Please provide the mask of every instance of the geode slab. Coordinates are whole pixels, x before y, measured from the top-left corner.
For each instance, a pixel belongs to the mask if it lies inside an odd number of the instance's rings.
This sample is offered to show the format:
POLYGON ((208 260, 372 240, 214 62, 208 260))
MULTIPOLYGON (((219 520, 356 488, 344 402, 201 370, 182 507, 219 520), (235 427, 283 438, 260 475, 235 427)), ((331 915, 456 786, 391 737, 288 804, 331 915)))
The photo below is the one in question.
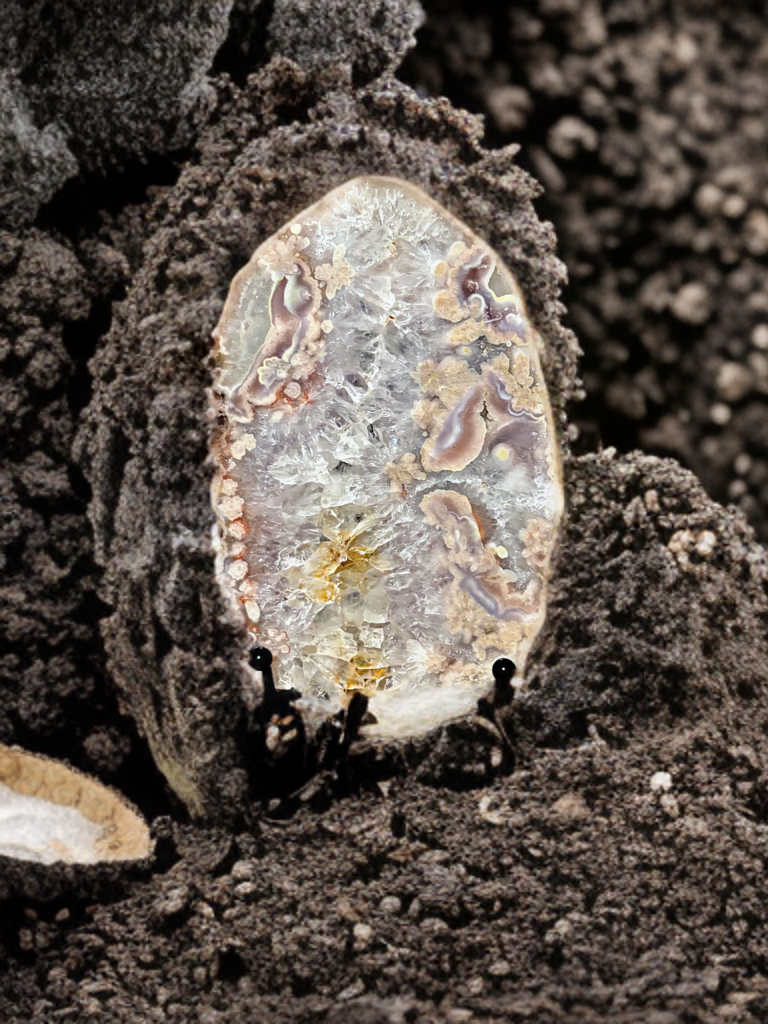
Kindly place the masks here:
POLYGON ((491 248, 421 190, 397 178, 367 177, 349 181, 306 210, 260 246, 234 280, 215 335, 217 344, 216 405, 220 426, 214 450, 218 469, 213 488, 220 581, 257 642, 272 649, 277 684, 337 704, 355 690, 375 697, 370 706, 382 734, 414 734, 470 710, 491 684, 493 660, 508 656, 520 669, 544 618, 548 565, 563 506, 558 442, 540 364, 541 340, 528 318, 519 285, 491 248))

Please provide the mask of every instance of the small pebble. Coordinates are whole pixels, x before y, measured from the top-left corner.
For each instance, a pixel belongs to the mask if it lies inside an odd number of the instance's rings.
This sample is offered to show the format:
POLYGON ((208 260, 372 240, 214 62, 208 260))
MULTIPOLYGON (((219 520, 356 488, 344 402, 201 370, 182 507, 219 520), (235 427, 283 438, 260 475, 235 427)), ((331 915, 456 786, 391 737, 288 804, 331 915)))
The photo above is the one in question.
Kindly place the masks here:
POLYGON ((651 792, 665 792, 670 790, 672 786, 672 778, 669 772, 663 771, 658 771, 651 776, 650 783, 651 792))
POLYGON ((247 898, 252 896, 258 892, 258 884, 252 881, 244 881, 235 886, 234 893, 238 898, 247 898))
POLYGON ((402 908, 402 903, 399 897, 395 896, 386 896, 381 901, 379 907, 382 912, 388 914, 399 914, 402 908))
POLYGON ((155 913, 158 917, 167 919, 175 916, 184 911, 188 903, 190 893, 188 886, 180 886, 170 890, 166 894, 155 901, 153 909, 155 913))
POLYGON ((670 308, 673 315, 682 322, 694 325, 701 325, 709 319, 712 309, 709 291, 701 282, 689 282, 678 291, 672 300, 670 308))
POLYGON ((492 976, 501 978, 509 976, 512 972, 511 966, 507 961, 500 959, 493 962, 488 969, 488 973, 492 976))
POLYGON ((257 874, 257 866, 255 861, 244 859, 236 862, 233 866, 230 873, 233 880, 239 881, 251 879, 257 874))
POLYGON ((373 936, 373 930, 370 925, 363 923, 358 923, 353 926, 353 931, 354 945, 356 949, 363 949, 368 946, 373 936))
POLYGON ((719 395, 725 402, 737 402, 744 398, 752 389, 754 381, 753 375, 747 367, 734 361, 727 361, 722 364, 718 372, 716 380, 716 387, 719 395))
POLYGON ((732 414, 732 410, 727 404, 721 403, 714 403, 709 409, 710 420, 717 425, 723 426, 730 421, 732 414))

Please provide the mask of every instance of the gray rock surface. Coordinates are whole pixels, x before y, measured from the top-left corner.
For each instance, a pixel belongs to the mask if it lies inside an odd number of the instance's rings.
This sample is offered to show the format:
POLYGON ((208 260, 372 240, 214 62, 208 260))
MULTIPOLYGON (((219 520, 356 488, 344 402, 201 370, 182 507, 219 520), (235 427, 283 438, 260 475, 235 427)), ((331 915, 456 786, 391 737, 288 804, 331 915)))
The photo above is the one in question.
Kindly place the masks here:
POLYGON ((356 82, 360 84, 386 72, 393 72, 415 43, 415 32, 423 22, 423 11, 417 0, 377 0, 364 4, 351 4, 344 0, 275 0, 273 14, 269 24, 269 49, 271 53, 289 58, 306 69, 340 63, 350 64, 356 82))
POLYGON ((11 0, 0 10, 0 121, 3 185, 0 195, 0 216, 10 228, 30 222, 40 208, 77 170, 93 172, 188 146, 215 103, 215 91, 206 74, 227 32, 231 0, 165 0, 146 9, 125 0, 26 4, 11 0))
POLYGON ((51 199, 61 185, 77 173, 78 167, 76 159, 68 147, 64 131, 53 121, 38 128, 23 94, 23 89, 10 72, 0 72, 0 202, 0 223, 12 228, 30 223, 36 215, 39 207, 51 199))

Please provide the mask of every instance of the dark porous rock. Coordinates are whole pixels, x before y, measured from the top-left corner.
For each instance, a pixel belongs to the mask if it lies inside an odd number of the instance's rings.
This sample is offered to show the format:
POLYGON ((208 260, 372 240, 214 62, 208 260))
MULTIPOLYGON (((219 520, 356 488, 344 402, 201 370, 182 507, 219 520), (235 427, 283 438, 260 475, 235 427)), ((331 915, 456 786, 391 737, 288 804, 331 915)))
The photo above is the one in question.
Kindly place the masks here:
POLYGON ((206 76, 216 52, 226 36, 231 0, 166 0, 149 6, 91 0, 85 3, 23 3, 11 0, 0 9, 0 64, 5 70, 0 77, 0 140, 2 147, 3 190, 0 199, 0 218, 14 228, 30 221, 41 207, 77 170, 98 170, 130 160, 171 151, 188 144, 216 101, 215 90, 206 76))
POLYGON ((108 259, 93 260, 61 236, 32 227, 19 235, 0 231, 0 432, 3 442, 0 459, 0 741, 67 759, 82 770, 96 773, 151 812, 164 800, 162 781, 137 739, 133 722, 119 714, 115 690, 106 672, 98 620, 108 610, 98 597, 92 538, 87 519, 88 487, 72 453, 77 419, 90 396, 90 382, 84 362, 96 344, 97 328, 121 275, 108 272, 108 259), (151 781, 151 793, 137 781, 137 768, 151 781))
POLYGON ((768 725, 768 638, 764 629, 768 611, 768 559, 742 514, 709 500, 696 478, 673 461, 637 454, 620 457, 608 452, 574 459, 568 466, 569 512, 549 594, 547 622, 528 668, 530 693, 513 705, 513 718, 536 745, 562 746, 598 737, 611 744, 626 744, 635 733, 686 725, 692 728, 723 717, 729 722, 734 744, 749 734, 755 743, 768 725))
POLYGON ((172 788, 195 814, 224 818, 235 815, 245 796, 248 739, 237 745, 246 728, 244 690, 249 684, 243 627, 232 622, 213 574, 210 446, 212 429, 208 408, 210 338, 231 279, 261 241, 328 190, 357 174, 371 173, 400 176, 417 183, 496 247, 525 289, 533 319, 549 343, 544 360, 558 414, 576 389, 574 337, 560 325, 558 293, 563 274, 550 229, 536 218, 531 203, 538 186, 514 165, 514 149, 487 153, 479 142, 480 124, 443 101, 423 101, 392 79, 355 92, 343 67, 309 74, 281 58, 250 80, 247 92, 232 91, 222 101, 218 122, 200 138, 200 164, 189 167, 155 211, 157 230, 145 247, 146 261, 91 367, 97 383, 79 443, 83 469, 91 485, 96 560, 104 569, 103 599, 115 609, 103 625, 110 670, 172 788), (280 123, 286 107, 295 120, 285 127, 280 123))
POLYGON ((20 84, 10 72, 0 73, 0 179, 4 183, 0 195, 0 224, 13 228, 32 222, 41 205, 50 200, 63 183, 76 174, 78 169, 77 161, 67 144, 65 133, 59 126, 52 122, 40 126, 36 124, 20 84))
POLYGON ((350 63, 356 80, 360 84, 385 72, 393 72, 415 42, 415 32, 423 22, 423 11, 417 0, 377 0, 364 4, 351 4, 344 0, 275 0, 273 16, 269 24, 269 48, 272 53, 289 58, 306 68, 336 63, 350 63))
POLYGON ((5 232, 0 238, 3 279, 0 285, 0 430, 4 442, 0 454, 0 546, 3 641, 0 651, 0 740, 34 748, 47 743, 52 754, 72 739, 81 740, 99 716, 114 712, 114 705, 99 692, 104 682, 98 630, 89 532, 84 529, 86 505, 83 482, 71 458, 77 408, 75 363, 68 347, 84 328, 92 304, 88 276, 72 249, 64 242, 35 229, 21 239, 5 232))

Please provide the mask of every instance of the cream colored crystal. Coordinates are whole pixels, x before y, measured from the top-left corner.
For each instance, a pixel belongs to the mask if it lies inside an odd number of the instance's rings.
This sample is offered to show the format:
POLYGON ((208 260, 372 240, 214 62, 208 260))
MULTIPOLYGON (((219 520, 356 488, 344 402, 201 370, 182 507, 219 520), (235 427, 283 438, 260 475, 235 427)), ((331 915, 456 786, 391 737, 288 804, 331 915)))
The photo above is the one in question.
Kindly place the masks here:
POLYGON ((558 444, 539 359, 542 342, 527 317, 520 288, 493 250, 418 188, 396 179, 369 177, 352 180, 328 194, 265 242, 235 278, 215 335, 217 346, 216 404, 221 426, 214 450, 219 467, 212 493, 219 523, 220 582, 259 643, 272 648, 277 683, 338 706, 352 690, 368 692, 379 732, 394 735, 418 732, 470 710, 491 685, 493 660, 509 656, 520 669, 543 620, 549 560, 563 508, 558 444))
POLYGON ((144 858, 151 853, 150 832, 144 821, 115 793, 105 786, 57 761, 0 744, 0 855, 48 864, 58 861, 87 864, 144 858))

